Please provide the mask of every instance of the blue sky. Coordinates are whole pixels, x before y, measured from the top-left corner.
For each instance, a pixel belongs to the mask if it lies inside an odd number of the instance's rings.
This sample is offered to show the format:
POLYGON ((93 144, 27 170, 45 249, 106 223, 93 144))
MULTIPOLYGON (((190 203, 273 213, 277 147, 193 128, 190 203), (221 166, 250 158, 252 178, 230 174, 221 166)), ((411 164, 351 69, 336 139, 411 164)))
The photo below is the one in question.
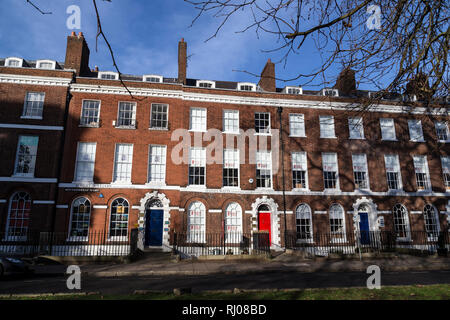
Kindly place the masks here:
MULTIPOLYGON (((188 63, 188 77, 200 79, 259 82, 255 77, 235 70, 245 70, 259 75, 269 57, 275 62, 280 58, 280 54, 262 52, 262 50, 272 49, 276 46, 275 39, 265 35, 257 37, 254 31, 243 33, 235 33, 250 22, 250 17, 242 14, 232 19, 219 34, 217 38, 204 42, 214 33, 219 21, 206 16, 190 27, 191 22, 197 11, 182 0, 113 0, 111 3, 97 0, 104 30, 114 50, 121 73, 141 75, 146 74, 160 74, 166 77, 177 77, 177 53, 178 41, 183 37, 188 44, 188 54, 192 55, 188 63)), ((72 32, 66 26, 66 21, 69 16, 66 12, 67 7, 74 4, 79 5, 81 9, 81 27, 80 31, 84 33, 91 51, 90 68, 98 66, 100 70, 113 71, 111 58, 104 42, 99 40, 97 52, 95 48, 96 22, 92 0, 32 0, 42 9, 53 13, 49 15, 42 15, 24 0, 2 0, 2 9, 0 13, 0 57, 16 56, 31 60, 42 59, 65 60, 66 37, 72 32)), ((320 61, 320 57, 312 44, 307 44, 301 54, 292 56, 287 65, 277 64, 276 69, 277 77, 286 79, 294 76, 298 73, 310 73, 320 61)), ((338 73, 338 66, 327 73, 330 79, 338 73)), ((277 86, 284 87, 286 83, 278 81, 277 86)), ((292 81, 290 85, 298 85, 300 81, 292 81)))

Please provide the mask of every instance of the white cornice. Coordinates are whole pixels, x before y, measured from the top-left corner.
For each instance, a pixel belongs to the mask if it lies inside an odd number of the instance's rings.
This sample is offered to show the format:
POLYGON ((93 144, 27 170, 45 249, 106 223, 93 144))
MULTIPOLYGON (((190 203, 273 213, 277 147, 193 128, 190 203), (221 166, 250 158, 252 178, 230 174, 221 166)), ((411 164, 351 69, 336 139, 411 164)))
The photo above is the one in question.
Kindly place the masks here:
POLYGON ((66 78, 47 77, 35 76, 24 75, 8 74, 0 74, 0 83, 8 83, 19 84, 34 85, 55 86, 59 86, 68 87, 72 79, 66 78))
MULTIPOLYGON (((274 107, 297 108, 310 108, 328 110, 344 110, 348 111, 354 109, 357 111, 358 103, 352 103, 323 101, 301 100, 240 96, 238 91, 233 95, 208 94, 193 92, 186 92, 179 90, 168 90, 144 88, 127 87, 134 96, 156 97, 171 98, 198 102, 221 103, 243 105, 252 105, 274 107)), ((421 107, 397 106, 381 104, 376 106, 371 106, 367 111, 374 112, 399 113, 421 114, 426 113, 437 115, 449 115, 449 108, 435 108, 430 112, 426 112, 428 109, 421 107)), ((129 95, 129 91, 122 87, 82 84, 71 84, 71 92, 103 94, 129 95)))

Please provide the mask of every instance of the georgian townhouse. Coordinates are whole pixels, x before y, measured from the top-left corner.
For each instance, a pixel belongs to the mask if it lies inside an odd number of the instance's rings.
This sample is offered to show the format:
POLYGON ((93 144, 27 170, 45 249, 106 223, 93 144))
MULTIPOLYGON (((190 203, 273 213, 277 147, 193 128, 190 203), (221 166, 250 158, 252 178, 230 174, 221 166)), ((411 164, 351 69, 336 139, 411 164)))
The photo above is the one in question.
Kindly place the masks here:
MULTIPOLYGON (((245 234, 249 236, 262 231, 268 232, 272 249, 284 248, 287 234, 295 234, 295 241, 312 242, 315 234, 326 233, 340 241, 350 232, 395 230, 399 239, 411 242, 411 231, 422 231, 431 234, 447 230, 449 225, 450 172, 448 110, 444 103, 426 107, 419 101, 406 104, 394 97, 379 100, 363 112, 354 106, 370 100, 372 93, 355 89, 354 73, 348 70, 341 73, 335 87, 312 92, 296 86, 276 88, 274 64, 269 60, 263 70, 259 83, 186 78, 187 42, 179 41, 178 78, 169 78, 139 69, 136 75, 121 75, 127 88, 122 85, 116 72, 89 69, 89 50, 82 36, 71 35, 69 39, 65 69, 69 58, 77 62, 72 82, 66 86, 70 91, 65 127, 64 148, 58 185, 55 206, 55 230, 69 233, 70 237, 87 238, 91 230, 106 230, 110 239, 125 239, 135 227, 143 231, 142 246, 169 248, 176 234, 183 234, 188 242, 203 243, 210 234, 245 234)), ((15 215, 12 194, 5 191, 1 222, 15 215)), ((10 169, 1 175, 11 178, 16 156, 12 142, 8 139, 9 159, 2 159, 10 169)), ((35 166, 54 170, 55 166, 39 163, 39 151, 35 166)), ((34 205, 29 216, 40 215, 34 205)))

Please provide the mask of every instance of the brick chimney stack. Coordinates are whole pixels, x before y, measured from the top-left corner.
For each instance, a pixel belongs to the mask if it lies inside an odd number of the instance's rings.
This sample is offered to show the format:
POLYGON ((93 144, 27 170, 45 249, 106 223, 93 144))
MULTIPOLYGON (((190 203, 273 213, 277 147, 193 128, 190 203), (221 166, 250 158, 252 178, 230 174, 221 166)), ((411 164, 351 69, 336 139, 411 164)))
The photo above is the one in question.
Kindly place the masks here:
POLYGON ((67 41, 65 64, 65 69, 72 69, 76 70, 76 75, 78 76, 89 75, 90 71, 89 66, 89 61, 90 51, 84 37, 83 33, 81 31, 77 36, 75 32, 72 32, 70 36, 68 36, 67 41))
POLYGON ((264 91, 271 92, 276 92, 275 68, 275 64, 271 62, 271 58, 270 60, 269 58, 261 74, 260 80, 258 84, 264 91))
POLYGON ((335 85, 334 88, 339 90, 339 95, 347 96, 351 96, 355 94, 356 92, 356 88, 355 71, 349 68, 344 68, 339 75, 335 85))
POLYGON ((178 82, 184 84, 186 84, 187 57, 187 44, 184 40, 184 38, 182 38, 178 45, 178 82))

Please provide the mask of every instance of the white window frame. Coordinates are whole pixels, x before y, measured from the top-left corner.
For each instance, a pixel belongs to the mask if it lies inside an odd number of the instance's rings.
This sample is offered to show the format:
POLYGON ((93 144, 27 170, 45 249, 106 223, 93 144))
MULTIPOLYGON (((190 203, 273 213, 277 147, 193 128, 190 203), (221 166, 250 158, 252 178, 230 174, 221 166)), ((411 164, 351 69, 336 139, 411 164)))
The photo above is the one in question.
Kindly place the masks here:
POLYGON ((421 120, 414 119, 410 119, 409 121, 408 119, 408 130, 409 128, 410 141, 417 142, 422 142, 426 141, 424 139, 423 131, 422 127, 421 120), (417 137, 414 137, 414 129, 415 129, 419 130, 418 135, 417 137))
POLYGON ((338 89, 329 88, 325 88, 323 89, 322 90, 321 94, 322 96, 335 97, 339 97, 339 93, 338 89), (327 93, 331 92, 331 95, 327 93))
POLYGON ((369 190, 370 192, 370 183, 369 172, 368 168, 367 155, 362 153, 357 153, 359 154, 352 154, 352 165, 354 177, 355 189, 362 190, 369 190), (364 164, 363 165, 365 166, 364 171, 359 170, 356 172, 365 172, 366 177, 366 181, 367 187, 365 188, 359 188, 361 187, 356 188, 355 173, 355 157, 359 157, 357 156, 363 156, 364 160, 364 164))
MULTIPOLYGON (((125 198, 120 196, 116 198, 111 202, 111 206, 109 210, 108 236, 108 240, 111 241, 127 241, 129 232, 128 227, 129 229, 129 221, 131 209, 130 202, 125 198), (126 202, 127 205, 121 205, 128 208, 126 215, 127 215, 126 228, 126 233, 125 235, 115 236, 111 236, 111 230, 113 230, 111 227, 113 214, 112 211, 114 207, 114 203, 120 199, 124 200, 119 204, 123 204, 126 202)), ((117 216, 122 216, 126 214, 124 213, 117 213, 117 210, 115 214, 117 216)), ((117 223, 120 222, 124 222, 123 220, 114 221, 117 223)), ((121 228, 117 228, 115 230, 124 230, 121 228)))
MULTIPOLYGON (((24 191, 17 191, 10 196, 8 207, 8 211, 7 215, 5 232, 4 236, 4 240, 13 241, 26 241, 27 239, 28 232, 31 219, 31 215, 33 207, 32 206, 33 204, 31 196, 28 192, 24 191), (28 218, 23 218, 25 209, 21 209, 21 213, 20 217, 21 223, 20 230, 25 234, 18 236, 10 235, 10 227, 11 213, 13 198, 18 196, 19 200, 23 200, 30 203, 30 208, 28 214, 28 218), (27 226, 24 226, 24 221, 27 221, 27 226), (23 196, 20 195, 22 192, 23 196), (26 200, 23 198, 28 198, 26 200)), ((16 220, 19 220, 16 215, 16 220)))
MULTIPOLYGON (((223 180, 222 185, 223 183, 223 189, 240 189, 240 150, 238 149, 224 149, 223 152, 223 164, 222 175, 224 169, 237 169, 238 186, 224 186, 223 180), (237 154, 237 159, 234 159, 231 161, 236 160, 237 160, 237 168, 233 167, 225 168, 226 161, 225 157, 226 159, 225 155, 227 151, 230 152, 230 151, 236 154, 237 154)), ((224 176, 223 175, 223 179, 224 181, 224 176)))
POLYGON ((50 70, 55 70, 56 68, 56 61, 50 60, 37 60, 36 63, 36 67, 37 69, 50 70), (42 63, 49 64, 53 65, 50 67, 52 68, 42 68, 41 65, 42 63))
POLYGON ((309 237, 308 237, 304 239, 300 239, 296 237, 296 243, 312 243, 314 242, 314 238, 313 236, 314 234, 312 216, 312 211, 309 205, 305 203, 300 203, 295 209, 295 213, 294 211, 295 216, 295 220, 296 234, 298 235, 299 233, 297 229, 300 226, 306 226, 306 224, 301 225, 303 224, 298 225, 297 220, 306 220, 304 217, 305 212, 304 211, 300 212, 299 210, 301 206, 302 207, 307 208, 309 216, 308 218, 309 220, 309 227, 310 231, 309 233, 309 237))
POLYGON ((18 140, 15 160, 13 177, 34 177, 36 167, 37 155, 39 143, 39 136, 35 135, 19 135, 18 140), (32 159, 31 164, 32 162, 32 172, 24 173, 17 172, 18 166, 18 162, 20 154, 19 154, 21 142, 22 137, 26 138, 28 137, 33 138, 37 138, 36 154, 34 155, 31 154, 32 159))
POLYGON ((83 99, 82 102, 81 113, 80 118, 80 122, 79 126, 84 127, 99 127, 100 125, 100 118, 101 104, 101 100, 91 99, 83 99), (94 124, 82 124, 83 114, 84 109, 84 105, 85 101, 90 101, 97 102, 99 103, 98 108, 97 122, 90 122, 94 124))
POLYGON ((447 191, 450 190, 450 183, 447 187, 445 184, 446 178, 445 180, 445 175, 448 175, 449 177, 448 181, 450 181, 450 156, 441 156, 441 164, 443 175, 443 181, 447 191), (444 160, 445 159, 447 160, 444 160))
POLYGON ((21 58, 15 57, 10 57, 5 59, 5 63, 4 66, 7 67, 14 68, 18 68, 23 67, 23 61, 25 61, 21 58), (14 61, 19 62, 19 65, 17 66, 9 66, 10 61, 14 61))
POLYGON ((330 115, 320 115, 319 118, 320 134, 320 138, 328 139, 332 139, 336 138, 334 116, 330 115), (325 136, 325 131, 326 133, 325 127, 322 126, 325 125, 332 127, 333 135, 327 136, 325 136), (325 118, 333 120, 331 124, 326 124, 322 121, 325 121, 325 118))
POLYGON ((206 148, 193 147, 189 147, 189 154, 188 175, 188 187, 193 188, 202 188, 202 189, 206 188, 207 169, 206 160, 207 162, 206 155, 206 148), (189 181, 190 176, 189 171, 190 167, 191 169, 192 160, 192 152, 200 152, 201 159, 200 160, 200 166, 194 165, 196 166, 192 166, 192 168, 199 167, 204 167, 204 183, 202 184, 191 184, 189 181))
POLYGON ((450 141, 450 132, 448 126, 448 122, 446 121, 436 121, 435 124, 435 128, 437 139, 438 142, 445 143, 449 143, 450 141), (441 140, 437 134, 438 126, 441 126, 439 125, 445 126, 445 127, 447 134, 447 140, 441 140))
POLYGON ((189 131, 196 132, 206 132, 207 130, 207 108, 192 107, 190 108, 189 125, 189 131), (204 123, 199 123, 201 124, 201 128, 193 128, 193 116, 192 112, 195 110, 203 112, 204 110, 204 116, 198 117, 197 118, 203 119, 204 117, 204 123))
POLYGON ((339 170, 339 165, 338 160, 337 153, 329 152, 323 152, 322 155, 322 168, 323 174, 322 174, 324 186, 324 191, 340 191, 340 187, 339 170), (336 184, 335 188, 326 188, 325 185, 325 174, 324 176, 325 171, 330 172, 332 171, 326 170, 325 169, 325 164, 324 155, 334 155, 334 157, 336 161, 336 184))
POLYGON ((73 200, 70 207, 70 212, 69 231, 67 241, 87 241, 89 240, 90 222, 92 218, 92 211, 93 207, 92 203, 89 198, 88 198, 84 196, 80 196, 73 200), (89 202, 89 219, 87 231, 87 236, 73 236, 71 235, 72 231, 73 211, 73 207, 75 202, 79 200, 80 199, 84 199, 89 202))
POLYGON ((152 185, 160 185, 164 186, 166 185, 166 181, 167 159, 167 147, 166 145, 162 145, 150 144, 148 150, 148 158, 147 179, 147 184, 152 185), (151 160, 152 154, 151 152, 153 147, 158 148, 162 148, 164 153, 160 156, 164 158, 164 162, 162 163, 154 164, 156 165, 165 167, 164 168, 162 173, 164 177, 160 180, 151 180, 151 175, 152 165, 154 165, 151 160))
POLYGON ((163 76, 150 74, 148 75, 143 75, 143 82, 156 83, 163 83, 163 76), (158 81, 148 81, 150 80, 147 80, 151 78, 158 79, 158 81))
POLYGON ((215 86, 215 81, 205 80, 196 80, 196 87, 198 87, 204 89, 213 89, 217 86, 215 86), (201 83, 205 83, 209 85, 211 85, 211 87, 207 88, 209 87, 201 87, 200 85, 201 83))
POLYGON ((77 183, 88 182, 92 183, 95 173, 96 150, 96 148, 97 142, 78 142, 77 145, 77 149, 75 165, 74 176, 74 181, 72 182, 77 183), (82 161, 85 162, 91 162, 94 164, 91 178, 87 180, 80 180, 77 178, 78 172, 79 152, 81 143, 82 144, 87 144, 94 145, 94 149, 93 160, 91 161, 82 161))
POLYGON ((267 136, 271 135, 271 116, 270 112, 256 112, 254 113, 254 117, 255 123, 256 121, 256 114, 268 114, 269 116, 268 120, 269 122, 268 132, 257 132, 256 130, 256 122, 255 124, 255 135, 267 135, 267 136))
POLYGON ((349 139, 365 139, 364 132, 363 118, 361 117, 350 117, 348 118, 349 130, 349 139), (354 125, 356 121, 358 124, 354 125), (359 133, 356 136, 355 133, 359 133))
MULTIPOLYGON (((228 109, 224 109, 223 112, 223 133, 228 134, 239 134, 240 128, 240 119, 239 110, 228 109), (228 118, 226 117, 226 113, 230 113, 237 114, 237 126, 237 130, 233 131, 227 129, 226 124, 226 120, 231 121, 236 121, 236 119, 232 118, 228 118)), ((233 124, 233 128, 235 127, 233 124)))
POLYGON ((395 126, 395 122, 394 119, 390 118, 380 118, 380 124, 381 136, 381 140, 388 141, 397 141, 396 134, 395 126), (385 136, 387 135, 386 128, 389 128, 389 131, 392 131, 393 135, 393 138, 389 138, 385 136), (389 121, 390 125, 388 126, 386 125, 389 121), (383 129, 384 127, 384 131, 383 129))
POLYGON ((267 158, 269 161, 270 179, 270 186, 268 187, 260 187, 256 186, 257 191, 258 190, 273 190, 273 182, 274 184, 273 177, 273 172, 272 155, 272 151, 263 150, 259 151, 256 151, 256 158, 255 156, 256 163, 255 182, 257 186, 257 171, 260 170, 268 170, 266 169, 258 169, 258 163, 259 165, 258 159, 260 159, 260 155, 265 154, 267 158))
POLYGON ((402 191, 403 189, 402 180, 400 163, 399 158, 397 154, 386 154, 384 155, 384 159, 386 174, 386 180, 389 192, 390 191, 402 191), (387 174, 388 176, 388 172, 390 172, 397 173, 398 179, 398 189, 389 189, 389 184, 387 174), (396 161, 396 166, 398 166, 398 171, 388 171, 387 163, 387 157, 395 157, 396 161))
POLYGON ((305 123, 304 114, 296 113, 290 113, 289 116, 289 127, 290 137, 306 137, 305 128, 305 123), (293 124, 303 124, 298 127, 299 128, 294 128, 293 124), (300 131, 300 133, 298 134, 294 134, 293 132, 295 131, 300 131), (295 118, 301 118, 300 122, 296 120, 298 119, 292 119, 295 118))
POLYGON ((242 232, 243 217, 242 219, 243 212, 242 208, 240 204, 236 202, 229 202, 225 208, 224 216, 225 240, 226 243, 233 243, 238 244, 242 241, 243 231, 242 232), (230 217, 229 213, 237 215, 235 217, 230 217), (229 232, 229 226, 232 229, 229 232))
POLYGON ((393 220, 394 231, 397 232, 397 228, 398 224, 396 222, 395 213, 394 211, 397 206, 404 209, 404 212, 405 216, 401 218, 404 219, 405 231, 404 229, 405 235, 404 237, 397 237, 397 241, 410 241, 411 239, 411 229, 409 216, 407 208, 402 204, 401 203, 397 203, 393 208, 392 214, 393 220))
POLYGON ((347 242, 346 235, 346 226, 345 211, 342 205, 341 205, 337 203, 333 203, 330 207, 328 213, 329 211, 329 221, 331 238, 331 242, 334 243, 345 243, 347 242), (334 207, 338 207, 339 208, 341 213, 342 213, 342 230, 340 233, 339 231, 335 232, 331 231, 331 227, 332 225, 331 221, 332 219, 336 220, 336 218, 332 216, 332 210, 330 210, 334 207), (338 236, 341 235, 343 236, 338 236))
POLYGON ((199 201, 194 201, 189 204, 187 211, 187 243, 206 243, 206 207, 203 202, 199 201), (200 221, 204 223, 192 223, 191 219, 193 219, 191 213, 192 209, 200 210, 200 221), (195 232, 191 231, 191 225, 198 226, 200 230, 195 232), (196 206, 196 208, 192 207, 196 206))
POLYGON ((292 152, 291 155, 292 176, 292 190, 297 191, 295 190, 305 191, 309 190, 308 170, 307 152, 303 151, 298 151, 300 152, 292 152), (293 177, 294 171, 305 171, 305 186, 302 188, 297 188, 295 184, 294 183, 294 179, 293 177), (295 154, 302 154, 303 157, 304 155, 304 162, 305 170, 295 170, 298 169, 293 167, 297 164, 295 163, 294 162, 295 154))
POLYGON ((115 128, 122 129, 136 129, 137 125, 136 115, 137 113, 137 104, 136 102, 124 101, 120 101, 118 102, 117 113, 117 118, 115 124, 115 128), (130 104, 133 106, 132 117, 131 119, 134 124, 128 125, 120 125, 120 107, 121 103, 125 103, 130 104))
POLYGON ((425 231, 427 234, 427 240, 430 241, 437 241, 440 230, 439 212, 435 206, 428 203, 426 203, 422 211, 424 220, 425 231), (429 224, 427 224, 426 211, 427 210, 432 210, 432 216, 430 220, 432 220, 433 224, 432 223, 431 227, 436 230, 433 231, 428 231, 429 224))
POLYGON ((238 82, 237 86, 237 90, 239 91, 252 92, 256 91, 256 84, 248 82, 238 82), (241 86, 250 86, 251 88, 251 90, 241 90, 241 86))
POLYGON ((169 104, 161 103, 153 103, 151 104, 150 113, 150 124, 149 129, 152 130, 168 130, 169 126, 169 104), (153 127, 152 125, 152 121, 153 107, 156 105, 161 105, 166 106, 167 110, 166 111, 166 121, 167 123, 165 127, 153 127))
POLYGON ((114 164, 113 169, 112 184, 131 184, 132 182, 132 173, 134 150, 134 145, 129 143, 117 143, 115 144, 114 157, 114 164), (127 176, 129 174, 129 179, 125 179, 121 180, 117 177, 118 170, 117 172, 117 165, 123 161, 118 161, 117 156, 118 158, 118 154, 117 152, 118 146, 122 146, 121 145, 130 147, 131 145, 131 152, 128 154, 131 158, 129 163, 126 164, 130 164, 130 168, 129 173, 127 172, 127 176))
POLYGON ((41 120, 43 119, 43 115, 45 100, 46 93, 45 92, 41 92, 29 91, 30 92, 26 92, 23 110, 22 114, 20 118, 23 119, 32 119, 41 120), (40 116, 26 115, 27 114, 28 106, 28 102, 35 102, 42 103, 41 111, 41 115, 40 116), (38 95, 42 96, 42 101, 35 100, 31 101, 28 100, 30 94, 40 94, 38 95))
POLYGON ((428 164, 427 156, 417 155, 413 155, 413 159, 414 167, 416 182, 416 187, 418 188, 418 192, 423 191, 431 191, 432 189, 431 181, 428 164), (420 173, 425 173, 426 175, 426 181, 428 188, 420 189, 419 188, 417 182, 417 174, 420 173), (419 159, 424 159, 423 164, 424 164, 424 168, 420 168, 416 167, 416 163, 419 162, 419 159), (418 169, 425 171, 426 172, 417 172, 418 169))
POLYGON ((303 94, 303 88, 299 86, 287 86, 283 88, 282 93, 286 94, 301 95, 303 94), (289 92, 291 91, 296 91, 294 92, 289 92))
POLYGON ((118 80, 119 78, 119 74, 118 72, 104 71, 99 71, 98 74, 98 79, 105 80, 118 80), (102 76, 104 75, 113 75, 114 77, 114 79, 103 79, 102 76))

